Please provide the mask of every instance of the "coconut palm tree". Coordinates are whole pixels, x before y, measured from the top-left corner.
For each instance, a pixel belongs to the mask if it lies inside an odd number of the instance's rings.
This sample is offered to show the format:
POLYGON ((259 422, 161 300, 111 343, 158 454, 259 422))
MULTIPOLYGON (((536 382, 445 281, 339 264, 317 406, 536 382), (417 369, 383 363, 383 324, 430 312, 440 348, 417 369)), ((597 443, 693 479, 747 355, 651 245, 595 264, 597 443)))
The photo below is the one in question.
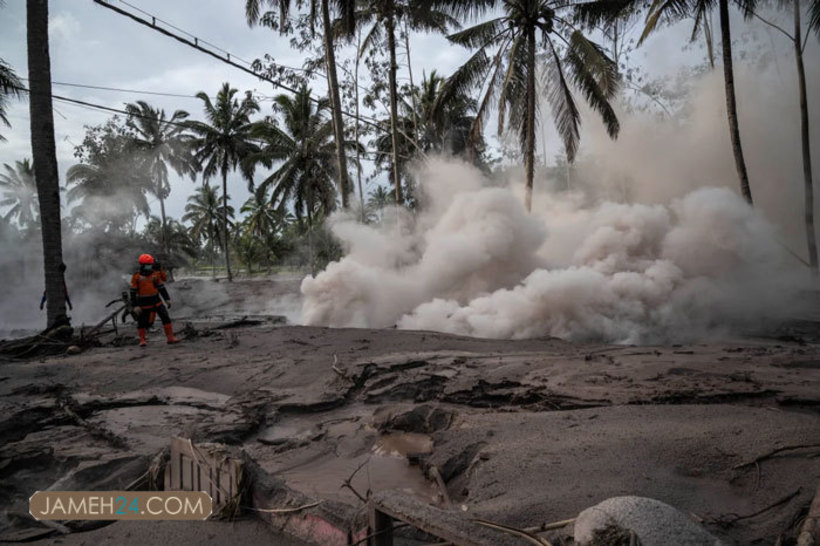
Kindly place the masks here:
MULTIPOLYGON (((7 127, 11 126, 6 113, 8 97, 19 97, 21 94, 22 83, 12 68, 2 59, 0 59, 0 121, 7 127)), ((1 134, 0 141, 6 140, 1 134)))
MULTIPOLYGON (((255 125, 252 135, 262 142, 261 150, 251 155, 246 160, 253 165, 261 164, 268 168, 277 167, 273 173, 260 183, 259 187, 266 191, 269 187, 273 187, 270 200, 274 207, 283 212, 288 202, 292 201, 294 213, 300 220, 305 215, 309 218, 320 210, 328 212, 335 208, 336 194, 332 181, 335 167, 335 148, 332 123, 324 116, 330 105, 327 99, 312 100, 310 89, 303 85, 294 97, 282 94, 274 97, 274 108, 280 115, 283 122, 281 127, 268 122, 261 122, 255 125)), ((355 148, 355 143, 345 143, 348 149, 355 148)))
POLYGON ((66 312, 64 283, 60 210, 60 193, 53 120, 48 25, 48 0, 27 0, 27 39, 30 121, 32 152, 40 209, 40 218, 44 260, 45 286, 47 298, 47 325, 49 329, 68 323, 66 312))
POLYGON ((127 125, 134 131, 133 144, 140 153, 145 169, 153 181, 151 192, 158 198, 160 205, 162 231, 160 240, 162 251, 169 254, 165 205, 165 200, 170 193, 169 174, 169 165, 179 176, 188 175, 194 180, 196 166, 192 151, 192 135, 188 132, 184 122, 189 115, 186 111, 176 110, 168 120, 164 110, 156 109, 144 101, 138 101, 126 105, 125 109, 129 115, 127 125))
POLYGON ((164 254, 163 263, 166 267, 186 262, 186 258, 195 258, 198 253, 198 246, 191 233, 179 222, 173 219, 168 219, 163 223, 162 219, 152 215, 144 228, 143 234, 151 246, 161 249, 159 253, 164 254))
POLYGON ((100 140, 100 147, 85 157, 86 162, 74 165, 67 170, 68 189, 67 198, 69 202, 80 202, 74 213, 89 224, 107 231, 127 229, 138 214, 149 216, 151 211, 145 194, 153 188, 153 181, 144 169, 130 139, 122 135, 112 135, 100 140))
POLYGON ((205 242, 208 246, 208 252, 211 262, 212 274, 215 274, 214 260, 216 243, 224 240, 223 230, 224 226, 223 220, 233 218, 234 214, 233 207, 229 206, 224 210, 221 205, 217 187, 206 184, 202 184, 192 195, 188 197, 182 221, 190 223, 190 236, 198 242, 205 242))
POLYGON ((4 163, 5 173, 0 174, 0 189, 3 194, 3 198, 0 202, 0 207, 10 207, 5 214, 5 220, 14 219, 20 228, 29 228, 37 223, 39 205, 37 197, 37 189, 33 167, 28 159, 16 161, 14 167, 4 163))
POLYGON ((413 134, 412 126, 402 128, 399 116, 399 101, 397 79, 398 64, 396 58, 397 47, 396 36, 397 26, 403 22, 408 30, 446 33, 450 29, 459 27, 458 21, 442 10, 435 9, 436 2, 425 2, 410 0, 375 0, 360 3, 353 17, 355 26, 349 25, 342 30, 353 38, 355 27, 371 25, 363 40, 359 53, 382 46, 382 28, 386 35, 386 45, 389 57, 388 78, 390 113, 390 123, 391 153, 393 165, 391 169, 397 204, 403 203, 400 177, 401 149, 399 133, 413 134))
MULTIPOLYGON (((579 139, 580 114, 572 92, 572 86, 580 91, 590 106, 601 115, 610 137, 615 138, 619 131, 619 123, 609 101, 614 97, 619 85, 617 67, 600 46, 589 39, 571 23, 576 5, 604 3, 608 0, 595 0, 588 2, 556 0, 505 0, 499 16, 448 36, 452 43, 475 49, 475 53, 448 80, 439 100, 446 101, 456 93, 467 93, 479 85, 485 88, 473 129, 474 138, 478 136, 492 101, 498 99, 499 133, 506 127, 519 129, 520 144, 525 160, 526 182, 525 206, 528 212, 531 208, 535 155, 535 127, 537 122, 536 71, 541 73, 556 126, 569 158, 574 159, 579 139)), ((457 16, 484 12, 500 3, 495 1, 440 0, 443 5, 457 16)))
MULTIPOLYGON (((189 123, 189 127, 199 137, 194 140, 195 158, 198 164, 203 165, 203 177, 205 181, 219 173, 222 177, 222 211, 228 210, 227 178, 228 172, 237 168, 248 155, 258 150, 250 135, 252 124, 249 116, 259 110, 258 104, 248 91, 241 102, 234 97, 238 91, 225 82, 218 93, 214 104, 206 93, 200 91, 197 95, 203 102, 207 122, 195 121, 189 123)), ((232 280, 230 264, 228 219, 226 215, 222 220, 223 249, 225 256, 228 280, 232 280)), ((252 171, 242 169, 242 175, 250 181, 252 176, 252 171)))
MULTIPOLYGON (((342 114, 342 104, 340 98, 335 55, 333 24, 330 14, 331 2, 339 14, 345 27, 352 27, 352 17, 356 1, 353 0, 309 0, 310 28, 314 29, 317 10, 321 11, 325 57, 330 103, 336 148, 336 170, 338 181, 338 190, 341 196, 342 208, 348 208, 348 197, 350 188, 345 150, 344 125, 342 114)), ((274 13, 261 14, 262 4, 278 9, 278 28, 285 29, 292 0, 246 0, 246 16, 249 27, 261 22, 272 27, 277 18, 274 13)))

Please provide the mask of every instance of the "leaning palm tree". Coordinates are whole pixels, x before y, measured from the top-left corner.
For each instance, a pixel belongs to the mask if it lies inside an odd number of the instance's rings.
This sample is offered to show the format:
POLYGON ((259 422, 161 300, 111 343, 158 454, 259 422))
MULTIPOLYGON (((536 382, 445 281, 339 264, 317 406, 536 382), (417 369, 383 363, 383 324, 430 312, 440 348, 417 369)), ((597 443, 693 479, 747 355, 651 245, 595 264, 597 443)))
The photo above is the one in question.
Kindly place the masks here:
MULTIPOLYGON (((222 175, 222 210, 228 210, 227 179, 228 172, 237 168, 247 156, 258 149, 251 139, 250 133, 252 125, 250 115, 259 110, 258 104, 248 91, 241 102, 234 97, 238 91, 225 82, 218 93, 214 104, 206 93, 200 91, 196 96, 203 101, 207 122, 195 121, 189 123, 189 127, 199 137, 194 140, 195 156, 197 163, 203 165, 203 179, 207 180, 218 173, 222 175)), ((230 265, 228 218, 222 218, 223 248, 225 256, 228 280, 233 280, 230 265)), ((250 180, 252 171, 242 169, 243 176, 250 180)))
MULTIPOLYGON (((571 87, 578 89, 591 107, 602 116, 609 136, 615 139, 619 131, 619 122, 609 101, 616 95, 619 84, 616 66, 600 46, 590 40, 571 23, 578 0, 506 0, 499 16, 449 36, 450 42, 478 50, 448 80, 439 100, 445 103, 453 94, 466 93, 478 86, 485 86, 473 129, 473 139, 478 138, 491 104, 498 99, 499 133, 505 128, 518 128, 520 143, 525 160, 526 178, 525 207, 531 211, 534 168, 535 132, 537 118, 536 73, 541 73, 556 126, 570 160, 574 159, 579 140, 580 115, 571 87)), ((495 1, 471 2, 464 0, 438 0, 457 16, 472 13, 482 13, 500 3, 495 1)), ((606 3, 608 0, 593 0, 584 4, 606 3)))
MULTIPOLYGON (((386 46, 389 57, 388 80, 390 111, 390 136, 392 147, 391 154, 393 165, 391 169, 397 203, 403 203, 400 177, 402 148, 399 137, 400 133, 413 134, 413 130, 407 127, 401 127, 399 112, 399 101, 397 79, 397 60, 396 27, 403 22, 408 30, 445 33, 450 29, 459 27, 458 21, 443 11, 434 8, 435 2, 407 0, 374 0, 360 3, 354 15, 355 26, 371 25, 361 45, 359 54, 382 46, 382 28, 386 34, 386 46)), ((355 30, 354 26, 349 25, 344 29, 351 38, 355 30)))
MULTIPOLYGON (((6 113, 8 97, 19 97, 22 92, 22 83, 12 68, 2 59, 0 59, 0 122, 9 128, 11 126, 6 113)), ((0 141, 7 140, 0 134, 0 141)))
MULTIPOLYGON (((333 24, 330 14, 330 4, 334 5, 345 27, 352 27, 352 17, 356 0, 309 0, 309 21, 311 29, 315 28, 316 11, 319 7, 322 17, 323 39, 330 103, 336 148, 336 171, 338 178, 338 190, 341 196, 342 208, 348 208, 348 197, 350 186, 348 178, 347 161, 344 148, 344 124, 342 116, 342 104, 340 99, 334 41, 333 24)), ((265 14, 261 13, 262 3, 279 9, 278 28, 282 29, 287 27, 287 22, 292 0, 246 0, 246 16, 249 26, 261 23, 270 26, 276 25, 277 15, 270 12, 265 14)))
POLYGON ((30 122, 33 163, 36 179, 40 209, 40 218, 43 247, 45 286, 47 298, 47 327, 51 329, 67 323, 63 269, 61 221, 59 181, 53 120, 48 25, 48 0, 27 0, 27 38, 30 122))
POLYGON ((193 179, 197 170, 191 147, 193 136, 187 130, 183 122, 188 118, 189 113, 177 109, 168 120, 164 110, 156 109, 142 100, 126 105, 125 109, 129 116, 127 124, 134 132, 133 143, 135 148, 140 154, 144 169, 149 175, 153 183, 151 191, 158 199, 160 204, 162 230, 160 239, 162 251, 169 254, 165 201, 170 192, 168 165, 180 176, 187 174, 193 179))
POLYGON ((206 184, 201 185, 194 194, 188 197, 182 221, 190 223, 190 235, 194 240, 205 242, 208 247, 208 252, 211 262, 212 275, 216 273, 214 261, 215 253, 215 246, 218 242, 223 241, 223 219, 234 217, 233 207, 222 208, 217 187, 206 184))
POLYGON ((9 207, 5 215, 6 220, 14 219, 19 227, 28 228, 36 224, 38 220, 38 211, 39 205, 37 195, 37 189, 33 167, 28 159, 16 161, 14 167, 4 163, 5 173, 0 174, 0 190, 4 194, 0 203, 0 207, 9 207))
MULTIPOLYGON (((326 119, 325 114, 329 107, 328 99, 320 99, 314 103, 309 87, 303 86, 294 97, 282 94, 274 97, 274 107, 282 117, 282 127, 266 122, 257 123, 252 134, 263 143, 259 152, 250 155, 247 161, 252 165, 261 164, 268 168, 278 165, 275 171, 259 184, 265 190, 272 186, 271 202, 277 210, 284 211, 287 203, 293 201, 293 211, 299 219, 306 215, 310 217, 320 210, 328 212, 336 206, 336 196, 333 183, 335 151, 332 122, 326 119)), ((356 144, 347 143, 345 147, 349 149, 356 144)))
MULTIPOLYGON (((639 41, 639 45, 664 22, 674 22, 691 17, 694 21, 692 37, 696 36, 701 26, 707 19, 706 15, 713 10, 717 3, 722 45, 722 54, 727 115, 731 142, 742 195, 749 204, 753 203, 747 170, 740 137, 734 81, 733 61, 729 12, 729 0, 652 0, 647 15, 644 29, 639 41)), ((607 2, 588 2, 579 6, 577 13, 580 21, 589 25, 596 25, 620 17, 625 10, 630 10, 645 3, 645 0, 611 0, 607 2)), ((752 17, 758 0, 731 0, 748 17, 752 17)))

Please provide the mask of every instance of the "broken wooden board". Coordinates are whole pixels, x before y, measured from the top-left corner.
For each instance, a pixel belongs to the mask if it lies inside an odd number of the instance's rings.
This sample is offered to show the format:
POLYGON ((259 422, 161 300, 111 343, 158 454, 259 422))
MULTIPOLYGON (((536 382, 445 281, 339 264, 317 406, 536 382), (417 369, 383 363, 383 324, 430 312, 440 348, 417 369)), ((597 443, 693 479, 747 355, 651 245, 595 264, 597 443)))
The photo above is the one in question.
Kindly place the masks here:
POLYGON ((191 440, 177 437, 171 439, 169 462, 166 467, 165 478, 165 490, 190 491, 206 491, 212 499, 214 514, 218 514, 236 511, 239 507, 243 489, 245 485, 243 464, 238 456, 222 444, 205 443, 194 445, 191 440))

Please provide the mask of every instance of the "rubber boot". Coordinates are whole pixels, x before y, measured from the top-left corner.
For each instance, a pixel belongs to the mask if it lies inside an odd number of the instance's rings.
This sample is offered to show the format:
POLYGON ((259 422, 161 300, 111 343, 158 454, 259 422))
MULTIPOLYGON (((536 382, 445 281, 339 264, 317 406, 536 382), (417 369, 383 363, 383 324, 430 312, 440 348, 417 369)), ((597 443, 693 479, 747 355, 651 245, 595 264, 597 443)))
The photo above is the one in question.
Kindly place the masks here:
POLYGON ((141 347, 145 347, 146 345, 146 329, 143 328, 139 328, 138 331, 140 341, 139 346, 141 347))
POLYGON ((164 330, 166 334, 168 344, 178 343, 180 340, 174 336, 173 329, 171 324, 164 324, 164 330))

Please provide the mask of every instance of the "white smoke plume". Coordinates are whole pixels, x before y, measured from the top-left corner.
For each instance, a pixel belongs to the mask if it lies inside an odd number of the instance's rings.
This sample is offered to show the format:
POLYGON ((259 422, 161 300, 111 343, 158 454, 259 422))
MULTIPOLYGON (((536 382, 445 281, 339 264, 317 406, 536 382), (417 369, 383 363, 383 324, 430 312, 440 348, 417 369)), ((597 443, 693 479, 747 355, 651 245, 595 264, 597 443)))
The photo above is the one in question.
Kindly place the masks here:
POLYGON ((430 203, 415 225, 404 224, 401 231, 388 221, 380 229, 339 220, 334 230, 350 249, 346 257, 315 277, 303 280, 303 323, 315 325, 385 327, 432 330, 490 338, 523 338, 554 336, 571 339, 601 339, 630 343, 700 337, 712 330, 752 326, 780 311, 789 311, 800 274, 790 270, 790 258, 777 242, 773 227, 729 189, 701 188, 667 206, 605 202, 590 208, 581 207, 573 196, 543 197, 541 213, 528 215, 509 189, 483 187, 480 173, 467 166, 433 160, 420 178, 430 203))
MULTIPOLYGON (((754 210, 739 197, 727 126, 721 71, 710 72, 692 83, 687 109, 674 119, 662 119, 646 113, 620 114, 623 128, 617 142, 607 138, 599 121, 585 117, 581 159, 572 172, 572 192, 545 190, 561 186, 549 180, 537 179, 531 216, 523 211, 521 173, 514 173, 505 189, 470 167, 441 159, 430 161, 416 176, 423 199, 423 209, 414 219, 396 211, 379 226, 362 226, 340 215, 335 217, 333 229, 348 251, 345 257, 314 277, 303 279, 302 322, 311 325, 422 329, 493 338, 528 338, 545 336, 636 343, 695 340, 772 326, 785 317, 799 317, 808 303, 803 290, 815 288, 807 269, 794 255, 805 255, 797 93, 794 78, 772 66, 739 67, 736 75, 740 98, 740 124, 755 200, 754 210)), ((820 85, 819 65, 807 68, 809 90, 820 85)), ((816 107, 812 111, 812 138, 820 142, 820 118, 816 107)))

